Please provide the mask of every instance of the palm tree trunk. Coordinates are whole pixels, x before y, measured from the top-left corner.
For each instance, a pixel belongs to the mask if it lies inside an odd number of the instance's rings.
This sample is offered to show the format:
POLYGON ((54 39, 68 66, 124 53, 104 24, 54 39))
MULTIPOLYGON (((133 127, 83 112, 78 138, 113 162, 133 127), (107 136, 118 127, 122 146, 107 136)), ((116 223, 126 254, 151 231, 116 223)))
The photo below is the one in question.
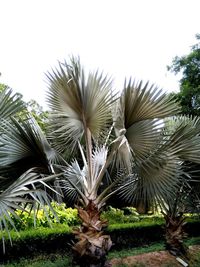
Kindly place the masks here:
POLYGON ((165 219, 166 223, 165 230, 166 248, 172 255, 177 256, 182 256, 180 255, 187 257, 188 255, 187 247, 183 242, 184 238, 188 236, 187 235, 184 230, 183 228, 185 224, 185 219, 182 214, 181 214, 177 216, 173 216, 167 215, 165 213, 165 219))
POLYGON ((81 228, 74 230, 76 237, 79 241, 73 246, 74 252, 74 261, 81 267, 103 267, 110 266, 106 260, 106 256, 112 245, 112 242, 109 235, 104 235, 102 229, 107 226, 107 221, 102 221, 100 218, 100 212, 98 208, 94 202, 90 200, 88 204, 85 209, 78 207, 78 215, 82 222, 81 228))

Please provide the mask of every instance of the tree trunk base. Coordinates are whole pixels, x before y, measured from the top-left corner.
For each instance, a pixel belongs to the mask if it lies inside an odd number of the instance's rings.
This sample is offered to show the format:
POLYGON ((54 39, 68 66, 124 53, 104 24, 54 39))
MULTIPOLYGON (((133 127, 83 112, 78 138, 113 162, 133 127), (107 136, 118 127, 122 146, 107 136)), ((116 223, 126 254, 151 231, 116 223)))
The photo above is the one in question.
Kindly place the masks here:
POLYGON ((95 259, 90 257, 85 256, 78 258, 77 259, 77 255, 75 256, 74 257, 74 261, 73 259, 74 264, 79 265, 81 267, 109 267, 113 266, 108 262, 110 261, 107 261, 106 256, 99 258, 96 257, 95 259))
POLYGON ((102 265, 103 264, 88 264, 90 265, 86 264, 79 264, 80 267, 111 267, 113 266, 109 263, 107 262, 102 265))
POLYGON ((188 248, 185 244, 181 243, 176 242, 178 243, 176 245, 166 244, 166 250, 168 250, 171 255, 176 256, 182 256, 188 259, 189 259, 188 248))
POLYGON ((73 246, 74 252, 74 262, 78 264, 81 267, 109 267, 109 263, 107 261, 106 257, 112 245, 112 242, 110 236, 103 233, 102 229, 107 226, 107 221, 102 221, 100 217, 100 212, 95 204, 91 200, 88 205, 84 210, 78 207, 78 214, 83 223, 82 222, 82 226, 75 230, 74 229, 74 233, 79 241, 73 246))

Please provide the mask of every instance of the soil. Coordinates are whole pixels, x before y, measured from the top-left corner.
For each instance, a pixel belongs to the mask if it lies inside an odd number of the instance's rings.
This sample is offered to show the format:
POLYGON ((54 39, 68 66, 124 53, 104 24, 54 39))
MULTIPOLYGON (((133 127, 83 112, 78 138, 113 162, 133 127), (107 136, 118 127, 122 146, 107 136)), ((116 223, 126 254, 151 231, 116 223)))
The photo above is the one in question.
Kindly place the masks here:
MULTIPOLYGON (((137 265, 141 267, 179 267, 184 266, 175 259, 177 258, 169 253, 170 252, 164 251, 159 251, 157 252, 152 252, 138 255, 134 256, 124 257, 126 258, 116 258, 111 260, 111 265, 114 266, 121 264, 125 264, 128 266, 133 266, 135 263, 136 267, 137 265)), ((191 259, 193 259, 198 252, 200 252, 200 246, 198 245, 189 247, 189 254, 191 259)), ((189 261, 185 260, 183 261, 187 262, 189 261)), ((200 267, 200 262, 199 265, 200 267)))

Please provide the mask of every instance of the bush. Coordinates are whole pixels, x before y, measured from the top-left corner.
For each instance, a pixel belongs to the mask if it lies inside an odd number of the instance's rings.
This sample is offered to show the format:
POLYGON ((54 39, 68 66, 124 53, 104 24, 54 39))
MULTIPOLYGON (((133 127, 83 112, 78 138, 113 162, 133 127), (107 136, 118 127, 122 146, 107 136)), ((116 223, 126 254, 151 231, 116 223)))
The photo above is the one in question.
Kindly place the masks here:
MULTIPOLYGON (((47 227, 51 226, 55 224, 64 224, 70 226, 75 226, 81 223, 79 219, 77 209, 67 208, 65 204, 58 204, 53 201, 52 206, 57 216, 56 216, 48 206, 45 206, 44 209, 40 209, 36 211, 30 209, 30 207, 26 207, 26 212, 22 212, 21 210, 16 210, 17 217, 11 216, 15 224, 17 230, 22 230, 29 229, 35 227, 47 227)), ((135 208, 128 207, 121 209, 114 208, 110 206, 103 212, 101 216, 102 218, 107 220, 109 224, 128 223, 132 223, 142 221, 152 221, 156 222, 159 221, 163 221, 162 215, 140 215, 136 212, 135 208)))
MULTIPOLYGON (((29 208, 31 207, 26 207, 26 212, 22 212, 21 210, 16 210, 17 218, 12 215, 13 220, 17 229, 18 230, 22 230, 29 229, 35 227, 47 227, 55 225, 62 224, 70 226, 77 226, 80 222, 78 215, 77 209, 67 208, 65 204, 58 204, 53 201, 52 206, 57 216, 53 213, 51 209, 47 206, 43 209, 39 209, 36 213, 36 220, 34 220, 34 211, 29 208)), ((103 211, 101 215, 102 219, 106 219, 110 225, 116 224, 133 223, 137 222, 164 223, 164 219, 161 214, 145 215, 141 215, 137 213, 136 209, 132 207, 126 207, 122 209, 115 208, 108 206, 106 211, 103 211)), ((187 221, 191 221, 198 220, 200 218, 198 214, 186 214, 187 221)))
POLYGON ((44 209, 40 209, 36 211, 32 210, 30 207, 26 207, 26 212, 22 212, 21 210, 16 210, 17 217, 11 216, 13 220, 17 230, 23 230, 35 227, 48 227, 53 225, 54 224, 65 224, 69 226, 74 226, 78 224, 79 222, 77 209, 67 208, 65 204, 64 203, 60 204, 53 202, 52 205, 53 210, 54 208, 55 214, 52 211, 48 206, 45 206, 44 209), (54 215, 56 214, 57 216, 54 215))
POLYGON ((164 222, 163 215, 161 214, 141 215, 137 212, 135 208, 131 207, 126 207, 122 209, 114 208, 110 206, 109 206, 106 211, 105 210, 102 214, 102 218, 108 220, 109 224, 127 223, 142 222, 146 221, 153 222, 158 222, 162 223, 164 222))
POLYGON ((122 209, 112 208, 114 207, 109 206, 107 209, 107 211, 104 211, 101 216, 103 220, 104 219, 105 219, 110 223, 108 224, 125 223, 131 223, 140 221, 140 219, 139 215, 134 208, 130 207, 129 207, 122 209))
MULTIPOLYGON (((10 245, 9 237, 5 232, 4 235, 6 243, 6 248, 5 255, 3 252, 3 245, 1 241, 0 246, 0 261, 6 261, 16 259, 23 257, 32 257, 39 254, 44 253, 54 253, 58 251, 66 253, 70 251, 70 247, 74 239, 74 235, 72 233, 72 229, 68 226, 61 225, 57 226, 52 227, 54 228, 49 228, 41 227, 33 229, 29 229, 22 231, 17 232, 11 231, 12 245, 10 245)), ((2 237, 2 233, 0 237, 2 237)))
MULTIPOLYGON (((53 228, 46 228, 42 227, 34 229, 28 229, 24 231, 20 231, 18 236, 17 232, 11 231, 11 235, 13 242, 13 246, 9 246, 9 237, 5 233, 6 245, 6 254, 3 254, 2 243, 0 243, 0 261, 4 261, 8 260, 15 259, 22 257, 28 257, 43 253, 54 253, 57 251, 68 255, 71 250, 71 244, 75 241, 74 236, 72 233, 72 229, 68 226, 59 224, 61 225, 54 225, 53 228)), ((149 245, 154 242, 164 240, 164 222, 156 221, 158 222, 148 221, 147 220, 143 222, 142 221, 128 224, 122 223, 118 224, 110 225, 106 231, 110 235, 113 242, 113 249, 118 250, 149 245)), ((196 220, 191 221, 191 218, 186 226, 186 230, 190 236, 199 236, 199 232, 200 222, 196 220)), ((1 240, 1 234, 0 237, 1 240)))

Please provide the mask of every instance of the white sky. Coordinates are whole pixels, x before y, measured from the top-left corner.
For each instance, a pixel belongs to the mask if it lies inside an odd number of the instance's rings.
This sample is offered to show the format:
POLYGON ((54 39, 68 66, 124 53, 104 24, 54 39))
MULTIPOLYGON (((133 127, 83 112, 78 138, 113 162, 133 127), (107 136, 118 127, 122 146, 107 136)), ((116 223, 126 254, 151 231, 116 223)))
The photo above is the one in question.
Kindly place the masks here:
POLYGON ((44 106, 46 85, 44 73, 56 65, 58 60, 66 59, 72 54, 80 56, 82 62, 87 68, 92 70, 98 68, 115 77, 115 86, 121 88, 125 77, 132 77, 138 79, 149 80, 160 87, 170 91, 178 89, 178 78, 167 72, 166 67, 176 55, 180 56, 190 51, 190 47, 196 42, 195 34, 200 32, 200 0, 194 0, 68 0, 0 0, 0 70, 1 74, 0 82, 8 85, 24 95, 25 100, 34 99, 44 106))

